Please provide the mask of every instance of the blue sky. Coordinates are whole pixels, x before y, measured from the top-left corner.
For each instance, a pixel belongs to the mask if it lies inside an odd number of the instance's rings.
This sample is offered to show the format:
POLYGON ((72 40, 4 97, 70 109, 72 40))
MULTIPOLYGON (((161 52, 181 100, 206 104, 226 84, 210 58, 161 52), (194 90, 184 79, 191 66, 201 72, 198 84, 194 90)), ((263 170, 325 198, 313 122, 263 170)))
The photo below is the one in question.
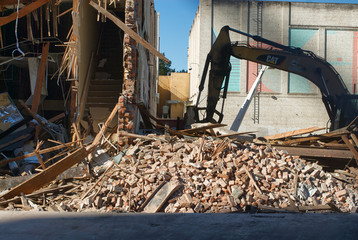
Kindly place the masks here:
MULTIPOLYGON (((183 69, 187 70, 187 53, 189 32, 199 4, 199 0, 154 0, 155 7, 156 11, 160 13, 160 25, 159 29, 160 39, 160 52, 164 52, 167 58, 169 58, 172 62, 171 68, 175 68, 177 72, 183 69)), ((301 0, 297 1, 293 0, 282 0, 280 1, 303 2, 315 2, 338 3, 351 3, 358 4, 358 0, 301 0)), ((276 0, 265 0, 268 1, 278 1, 276 0)))

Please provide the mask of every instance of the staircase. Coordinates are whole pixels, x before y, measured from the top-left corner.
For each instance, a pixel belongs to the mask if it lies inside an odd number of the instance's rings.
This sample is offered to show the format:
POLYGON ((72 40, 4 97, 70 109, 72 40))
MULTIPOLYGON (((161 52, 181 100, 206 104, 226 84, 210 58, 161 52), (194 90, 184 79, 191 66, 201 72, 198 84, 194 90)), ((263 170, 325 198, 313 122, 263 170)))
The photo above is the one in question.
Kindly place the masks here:
POLYGON ((123 38, 117 27, 110 21, 101 24, 101 34, 97 54, 97 59, 95 59, 96 64, 94 78, 90 81, 87 99, 86 107, 88 110, 92 107, 107 108, 112 109, 117 104, 119 96, 122 90, 123 76, 123 38))
POLYGON ((87 102, 87 108, 92 107, 99 107, 108 108, 112 109, 116 104, 121 91, 121 82, 120 80, 110 79, 93 79, 95 80, 91 80, 88 93, 87 102))

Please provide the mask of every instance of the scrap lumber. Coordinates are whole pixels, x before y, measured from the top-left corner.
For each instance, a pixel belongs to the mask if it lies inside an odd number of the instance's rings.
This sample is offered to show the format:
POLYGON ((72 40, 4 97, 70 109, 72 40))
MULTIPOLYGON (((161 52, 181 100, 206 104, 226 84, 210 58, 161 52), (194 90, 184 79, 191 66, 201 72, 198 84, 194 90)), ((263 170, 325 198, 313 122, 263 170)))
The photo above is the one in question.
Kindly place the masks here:
POLYGON ((164 184, 155 195, 149 202, 144 209, 143 212, 148 213, 155 213, 159 211, 167 201, 172 194, 179 189, 182 185, 178 182, 171 181, 164 184))
MULTIPOLYGON (((67 211, 146 212, 190 213, 197 212, 213 213, 246 211, 251 206, 253 210, 258 206, 268 206, 265 211, 332 211, 355 212, 358 205, 357 199, 358 193, 355 182, 345 181, 336 178, 336 174, 342 175, 346 180, 354 179, 355 174, 354 169, 349 172, 339 171, 333 173, 325 172, 321 166, 298 157, 294 157, 274 147, 228 139, 219 139, 205 136, 205 142, 200 138, 185 138, 171 137, 168 141, 163 136, 159 136, 153 141, 137 138, 126 147, 126 154, 122 155, 122 159, 113 170, 105 172, 112 160, 101 166, 101 174, 96 178, 90 178, 83 180, 73 180, 77 185, 74 189, 57 196, 46 195, 47 200, 44 208, 48 210, 60 206, 67 211), (181 186, 175 191, 177 182, 181 186), (218 153, 218 157, 212 157, 218 153)), ((38 196, 37 202, 41 202, 42 197, 38 196)), ((59 186, 55 181, 54 185, 59 186)))
MULTIPOLYGON (((18 11, 18 18, 21 18, 27 15, 33 11, 39 8, 50 1, 51 0, 38 0, 28 5, 27 5, 18 11)), ((15 12, 11 14, 11 15, 3 17, 0 17, 0 27, 9 23, 17 19, 17 12, 15 12)))
POLYGON ((156 198, 160 200, 150 212, 160 211, 169 212, 222 212, 243 211, 248 206, 268 205, 274 208, 296 211, 327 211, 328 207, 314 207, 327 204, 332 202, 345 212, 353 211, 357 203, 354 196, 358 193, 350 183, 337 180, 329 173, 323 171, 321 166, 287 154, 274 148, 252 144, 242 144, 234 140, 222 140, 206 137, 204 144, 201 138, 180 139, 176 137, 167 142, 160 137, 155 141, 136 139, 128 149, 119 166, 119 171, 112 174, 106 174, 109 178, 103 177, 103 182, 97 187, 95 182, 87 184, 78 195, 80 196, 89 189, 93 188, 96 198, 95 204, 90 192, 83 200, 77 197, 65 203, 78 211, 85 211, 105 208, 108 211, 123 211, 127 212, 142 211, 146 212, 150 205, 147 204, 156 198), (174 192, 169 199, 165 201, 165 194, 160 194, 161 184, 179 179, 183 187, 174 192), (213 157, 217 152, 221 152, 217 159, 213 157), (161 208, 160 204, 162 199, 165 203, 161 208), (310 206, 300 210, 299 206, 310 206))
POLYGON ((305 134, 310 133, 321 130, 325 129, 324 127, 318 128, 320 127, 311 127, 309 128, 301 129, 287 132, 283 133, 276 134, 264 137, 265 139, 270 140, 276 140, 278 139, 290 137, 305 134))
POLYGON ((154 47, 134 31, 128 27, 128 26, 115 16, 109 12, 92 1, 91 0, 89 4, 99 12, 104 15, 114 23, 132 38, 140 44, 162 60, 167 63, 170 63, 170 60, 168 59, 154 48, 154 47))
MULTIPOLYGON (((0 192, 14 187, 20 184, 26 180, 32 177, 32 175, 25 175, 23 176, 19 176, 9 177, 4 179, 0 179, 0 192)), ((86 171, 84 166, 80 166, 78 167, 73 167, 67 170, 58 176, 57 176, 56 180, 61 180, 70 179, 78 177, 83 176, 85 172, 86 171)))
MULTIPOLYGON (((8 199, 19 195, 22 193, 31 193, 36 190, 40 188, 46 184, 56 179, 56 177, 69 168, 83 160, 91 153, 95 150, 100 143, 102 138, 102 131, 96 135, 96 136, 92 144, 84 148, 80 148, 52 165, 41 172, 12 189, 0 196, 0 198, 8 199)), ((118 110, 119 104, 117 104, 114 108, 112 112, 106 121, 102 129, 104 133, 105 133, 110 123, 118 110)), ((34 154, 37 155, 40 151, 34 154)))
MULTIPOLYGON (((75 187, 75 185, 71 184, 67 184, 69 185, 63 185, 65 186, 47 188, 37 191, 33 193, 24 195, 24 197, 29 198, 40 196, 46 194, 59 192, 71 189, 75 187)), ((17 196, 16 197, 6 200, 0 202, 0 206, 2 206, 6 205, 10 203, 18 203, 21 199, 21 197, 17 196)))
POLYGON ((80 161, 87 157, 88 153, 85 148, 81 148, 62 159, 34 176, 0 196, 0 198, 9 199, 18 196, 22 193, 27 194, 31 193, 34 191, 40 189, 44 185, 56 179, 59 174, 71 167, 80 161))

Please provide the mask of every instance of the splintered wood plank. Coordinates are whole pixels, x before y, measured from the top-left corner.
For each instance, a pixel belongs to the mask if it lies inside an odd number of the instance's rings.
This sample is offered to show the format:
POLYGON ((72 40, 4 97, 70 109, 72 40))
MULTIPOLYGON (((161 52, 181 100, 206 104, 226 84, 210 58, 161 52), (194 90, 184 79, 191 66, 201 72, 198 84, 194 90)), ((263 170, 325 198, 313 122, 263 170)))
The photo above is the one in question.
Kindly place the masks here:
POLYGON ((167 182, 167 183, 163 185, 155 195, 149 202, 144 209, 143 212, 148 213, 154 213, 159 211, 173 193, 178 190, 181 186, 181 184, 177 182, 167 182))
POLYGON ((91 0, 89 4, 99 12, 104 15, 114 23, 126 33, 133 39, 139 43, 148 50, 155 55, 165 62, 170 64, 170 60, 168 59, 154 48, 152 45, 145 40, 139 35, 119 19, 115 16, 113 15, 105 9, 101 7, 92 1, 91 0))
POLYGON ((15 187, 10 190, 4 194, 0 196, 0 198, 9 199, 22 194, 20 193, 28 194, 33 192, 39 189, 46 184, 56 179, 57 176, 63 172, 77 163, 81 161, 90 154, 87 152, 85 148, 80 148, 80 149, 60 160, 43 171, 35 175, 29 179, 15 187))
POLYGON ((321 130, 325 129, 324 127, 318 128, 320 127, 309 127, 311 128, 300 129, 283 133, 275 134, 274 135, 266 136, 265 139, 269 140, 273 140, 282 138, 286 138, 288 137, 300 135, 310 133, 321 130))
MULTIPOLYGON (((37 9, 43 5, 49 2, 51 0, 39 0, 37 1, 32 3, 24 7, 18 11, 18 18, 21 18, 25 16, 33 11, 37 9)), ((15 12, 5 17, 0 17, 0 26, 6 25, 7 24, 17 19, 17 13, 15 10, 15 12)), ((3 5, 2 2, 1 5, 3 5)))

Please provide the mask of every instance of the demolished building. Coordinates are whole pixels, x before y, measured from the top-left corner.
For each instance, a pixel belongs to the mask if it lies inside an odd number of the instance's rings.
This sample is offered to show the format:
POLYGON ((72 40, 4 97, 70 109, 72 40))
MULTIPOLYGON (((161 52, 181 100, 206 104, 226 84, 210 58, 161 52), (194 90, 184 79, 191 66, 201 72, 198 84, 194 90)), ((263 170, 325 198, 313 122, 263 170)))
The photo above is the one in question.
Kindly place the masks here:
POLYGON ((150 111, 155 114, 157 82, 158 78, 158 58, 151 53, 158 47, 158 15, 154 9, 154 1, 109 1, 102 5, 100 1, 57 1, 51 0, 29 1, 14 1, 1 1, 1 44, 2 48, 1 61, 2 72, 1 83, 2 92, 7 92, 16 103, 18 99, 27 100, 27 104, 31 105, 35 87, 38 67, 45 48, 45 43, 49 43, 48 61, 43 70, 45 78, 39 106, 43 117, 50 118, 64 111, 69 118, 69 122, 75 122, 79 128, 81 123, 91 127, 98 133, 98 123, 104 122, 121 96, 121 120, 120 129, 132 131, 139 128, 140 119, 138 113, 131 105, 136 95, 136 102, 143 102, 150 111), (138 39, 134 40, 133 34, 142 40, 141 44, 137 44, 138 39), (118 22, 124 26, 118 27, 118 22))
MULTIPOLYGON (((355 122, 338 131, 320 135, 297 137, 303 134, 311 134, 322 129, 318 128, 304 129, 253 140, 252 136, 239 137, 245 133, 220 132, 223 124, 200 125, 196 128, 180 130, 164 126, 155 116, 158 57, 165 61, 169 61, 158 52, 158 16, 154 9, 153 1, 136 0, 116 1, 103 1, 5 0, 1 6, 3 15, 0 19, 3 47, 2 66, 2 86, 6 87, 6 94, 0 95, 0 102, 4 108, 2 119, 9 119, 8 125, 4 124, 1 134, 1 166, 9 164, 9 169, 1 169, 0 184, 0 210, 7 210, 141 212, 248 212, 252 211, 295 212, 317 211, 324 212, 356 212, 358 204, 357 139, 355 122), (319 155, 340 164, 339 170, 329 166, 322 166, 315 160, 307 160, 297 156, 314 157, 312 152, 323 150, 319 155), (145 127, 157 126, 165 129, 164 134, 135 135, 142 122, 145 127), (30 69, 35 71, 34 92, 30 91, 30 69), (55 96, 61 107, 56 108, 45 102, 55 96), (66 119, 68 123, 58 124, 60 119, 66 119), (291 150, 296 151, 295 157, 289 154, 291 150), (63 125, 67 126, 71 132, 62 129, 63 125), (278 149, 289 145, 292 149, 278 149), (30 117, 21 117, 24 112, 30 117), (306 150, 297 149, 297 144, 306 150)), ((187 101, 183 99, 175 99, 175 92, 171 91, 170 101, 187 101)))

